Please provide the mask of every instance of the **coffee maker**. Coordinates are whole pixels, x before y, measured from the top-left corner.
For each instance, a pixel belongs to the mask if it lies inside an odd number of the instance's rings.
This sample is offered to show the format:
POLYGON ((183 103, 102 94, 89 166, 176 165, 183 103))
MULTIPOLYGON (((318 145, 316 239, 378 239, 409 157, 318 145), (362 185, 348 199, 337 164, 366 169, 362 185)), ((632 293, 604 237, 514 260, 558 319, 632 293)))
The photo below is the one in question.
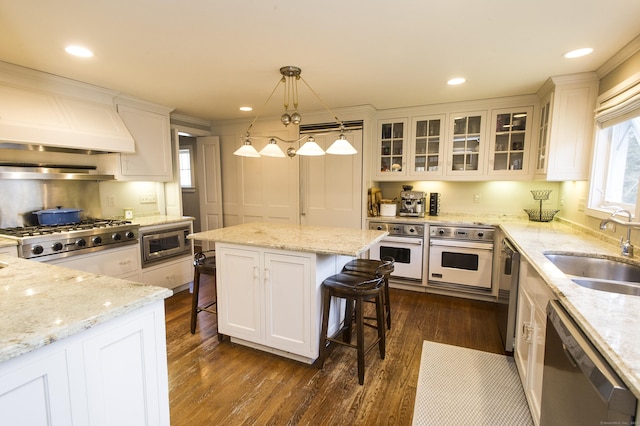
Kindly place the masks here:
POLYGON ((425 203, 426 195, 424 192, 414 191, 402 191, 400 195, 401 195, 401 200, 400 207, 399 216, 418 217, 425 217, 425 203))

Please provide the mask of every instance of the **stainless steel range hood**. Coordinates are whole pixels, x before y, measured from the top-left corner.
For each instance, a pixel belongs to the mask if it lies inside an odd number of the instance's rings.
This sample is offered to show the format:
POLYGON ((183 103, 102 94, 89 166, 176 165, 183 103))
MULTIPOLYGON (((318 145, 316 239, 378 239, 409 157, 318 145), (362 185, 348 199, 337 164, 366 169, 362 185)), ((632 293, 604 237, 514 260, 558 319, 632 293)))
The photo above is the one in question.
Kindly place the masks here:
POLYGON ((53 149, 63 149, 67 152, 98 153, 135 153, 134 139, 115 109, 115 99, 118 93, 106 89, 16 66, 8 63, 0 62, 0 138, 1 148, 23 148, 42 151, 53 149))
POLYGON ((0 162, 0 179, 40 180, 73 180, 96 181, 114 180, 114 175, 98 174, 95 166, 64 165, 33 163, 20 163, 0 162))

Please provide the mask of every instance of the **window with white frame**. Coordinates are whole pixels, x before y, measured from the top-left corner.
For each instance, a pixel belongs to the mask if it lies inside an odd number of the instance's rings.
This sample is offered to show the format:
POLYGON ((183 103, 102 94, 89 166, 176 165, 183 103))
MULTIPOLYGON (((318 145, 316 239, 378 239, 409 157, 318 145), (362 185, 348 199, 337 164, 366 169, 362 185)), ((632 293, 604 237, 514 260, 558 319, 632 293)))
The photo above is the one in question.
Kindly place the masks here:
POLYGON ((192 147, 188 146, 189 147, 179 148, 179 159, 180 181, 180 186, 186 189, 190 189, 195 187, 194 173, 194 165, 192 147))
POLYGON ((612 209, 620 207, 638 216, 638 204, 640 176, 640 74, 604 94, 599 99, 599 105, 596 111, 596 143, 594 151, 589 204, 591 210, 611 213, 612 209))

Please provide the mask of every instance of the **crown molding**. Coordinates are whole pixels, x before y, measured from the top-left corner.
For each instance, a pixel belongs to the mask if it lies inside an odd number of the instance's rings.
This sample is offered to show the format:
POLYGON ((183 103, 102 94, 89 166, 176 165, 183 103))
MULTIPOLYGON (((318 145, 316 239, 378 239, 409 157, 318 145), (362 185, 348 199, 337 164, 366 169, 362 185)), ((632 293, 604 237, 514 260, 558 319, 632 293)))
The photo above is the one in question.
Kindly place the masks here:
POLYGON ((614 69, 632 56, 640 50, 640 35, 639 35, 631 41, 610 58, 600 67, 596 71, 598 78, 601 79, 614 69))

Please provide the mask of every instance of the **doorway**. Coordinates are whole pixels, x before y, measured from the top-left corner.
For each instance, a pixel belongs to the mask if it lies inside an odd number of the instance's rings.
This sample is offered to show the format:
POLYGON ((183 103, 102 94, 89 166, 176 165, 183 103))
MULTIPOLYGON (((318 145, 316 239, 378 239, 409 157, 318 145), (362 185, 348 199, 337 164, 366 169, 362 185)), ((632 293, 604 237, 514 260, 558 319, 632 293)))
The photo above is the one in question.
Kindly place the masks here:
POLYGON ((197 138, 195 137, 179 135, 179 159, 180 181, 182 196, 182 209, 184 215, 194 217, 193 226, 194 232, 201 232, 201 225, 199 195, 196 176, 197 152, 196 146, 197 138))

